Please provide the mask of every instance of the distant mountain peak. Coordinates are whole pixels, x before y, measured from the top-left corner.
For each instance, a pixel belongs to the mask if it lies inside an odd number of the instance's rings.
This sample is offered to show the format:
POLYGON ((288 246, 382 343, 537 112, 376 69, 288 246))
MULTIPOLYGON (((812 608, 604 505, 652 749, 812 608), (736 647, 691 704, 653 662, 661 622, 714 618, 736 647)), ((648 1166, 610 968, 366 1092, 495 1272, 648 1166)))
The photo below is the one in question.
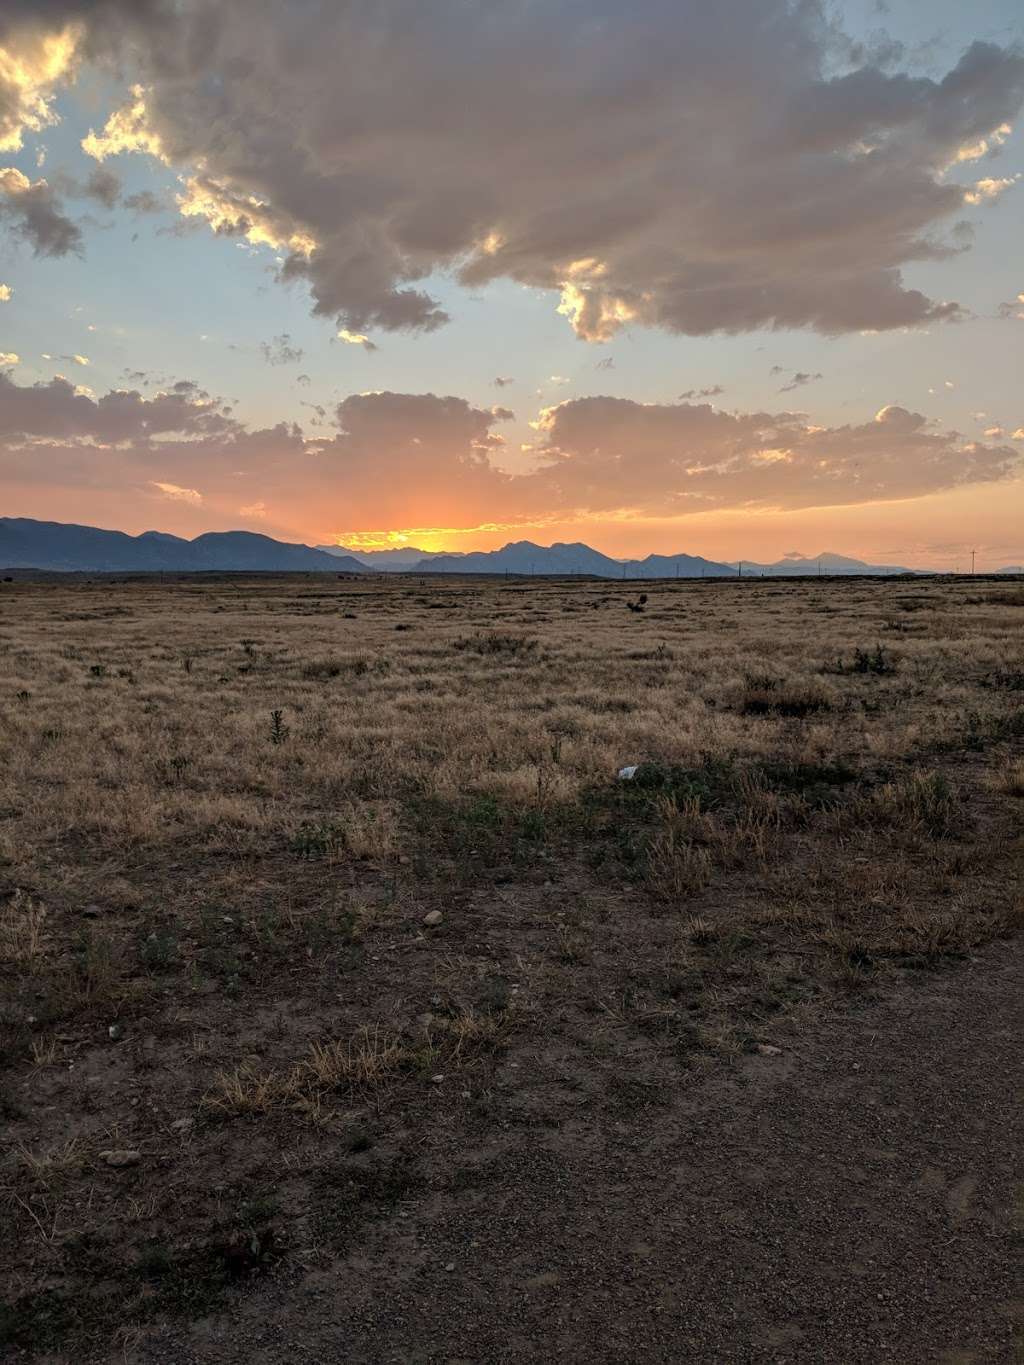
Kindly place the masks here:
MULTIPOLYGON (((739 566, 683 553, 669 555, 651 554, 642 559, 615 559, 582 542, 558 542, 546 547, 524 538, 492 551, 424 552, 410 546, 351 552, 340 546, 318 547, 283 543, 259 533, 241 530, 202 533, 192 541, 152 530, 133 537, 122 532, 77 525, 0 517, 0 567, 72 572, 283 572, 376 571, 534 576, 583 576, 612 579, 661 579, 739 576, 739 566)), ((815 575, 824 569, 831 574, 899 575, 915 572, 897 565, 874 565, 829 551, 808 559, 793 550, 772 565, 743 560, 742 577, 815 575)))
POLYGON ((183 572, 206 571, 239 572, 325 572, 332 571, 365 572, 365 566, 350 558, 332 556, 305 545, 280 542, 261 534, 245 531, 207 532, 190 541, 161 532, 145 532, 137 536, 91 527, 18 518, 0 518, 0 567, 33 568, 58 572, 183 572))

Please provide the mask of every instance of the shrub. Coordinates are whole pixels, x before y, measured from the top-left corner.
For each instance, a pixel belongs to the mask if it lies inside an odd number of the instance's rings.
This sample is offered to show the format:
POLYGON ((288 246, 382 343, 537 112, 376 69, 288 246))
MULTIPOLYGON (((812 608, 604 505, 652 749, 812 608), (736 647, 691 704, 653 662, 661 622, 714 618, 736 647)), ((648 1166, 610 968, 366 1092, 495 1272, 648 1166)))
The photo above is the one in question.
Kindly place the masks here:
POLYGON ((532 637, 494 632, 484 632, 472 636, 459 638, 453 641, 452 647, 459 652, 469 652, 484 656, 505 655, 513 658, 526 659, 534 657, 538 649, 538 641, 532 637))
POLYGON ((832 709, 832 695, 820 684, 812 680, 789 682, 768 678, 754 678, 747 681, 740 702, 740 709, 743 715, 775 715, 794 718, 800 718, 832 709))

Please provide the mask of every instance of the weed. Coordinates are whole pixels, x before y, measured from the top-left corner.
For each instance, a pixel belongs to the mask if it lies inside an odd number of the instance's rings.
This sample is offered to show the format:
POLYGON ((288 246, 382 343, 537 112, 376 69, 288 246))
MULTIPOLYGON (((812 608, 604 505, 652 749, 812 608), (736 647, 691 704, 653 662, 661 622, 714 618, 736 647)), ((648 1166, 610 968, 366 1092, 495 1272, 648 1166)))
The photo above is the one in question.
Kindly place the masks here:
POLYGON ((873 825, 888 825, 901 830, 921 830, 936 839, 963 831, 964 815, 962 804, 956 791, 942 771, 928 774, 914 773, 895 782, 887 783, 860 799, 849 808, 852 820, 859 819, 873 825))
POLYGON ((315 861, 333 859, 343 843, 343 835, 336 824, 325 822, 323 823, 302 825, 291 838, 290 850, 298 857, 307 861, 315 861))
POLYGON ((459 652, 469 652, 484 656, 504 656, 519 660, 527 660, 536 656, 538 649, 538 641, 525 635, 515 635, 496 632, 485 632, 468 637, 458 638, 452 642, 452 648, 459 652))
POLYGON ((832 709, 833 701, 831 694, 819 684, 813 681, 784 683, 774 678, 757 678, 748 680, 740 701, 740 711, 745 715, 775 715, 794 718, 801 718, 832 709))
POLYGON ((45 953, 47 941, 45 908, 32 900, 25 892, 18 890, 0 913, 0 962, 20 964, 32 970, 38 966, 45 953))
POLYGON ((343 669, 342 663, 332 657, 317 660, 313 660, 304 665, 302 669, 302 677, 308 680, 320 681, 337 677, 342 673, 343 669))
POLYGON ((866 650, 859 647, 855 649, 852 661, 847 664, 841 656, 837 659, 834 668, 825 670, 840 674, 883 675, 891 675, 897 672, 897 664, 879 642, 873 650, 866 650))

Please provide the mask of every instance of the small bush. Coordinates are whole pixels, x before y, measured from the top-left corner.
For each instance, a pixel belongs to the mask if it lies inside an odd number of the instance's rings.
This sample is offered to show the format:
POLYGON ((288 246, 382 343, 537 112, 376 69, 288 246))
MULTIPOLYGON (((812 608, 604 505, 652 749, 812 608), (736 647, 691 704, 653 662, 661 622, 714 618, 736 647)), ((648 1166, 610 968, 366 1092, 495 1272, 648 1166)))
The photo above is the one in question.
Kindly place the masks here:
POLYGON ((453 641, 452 646, 456 651, 473 653, 483 656, 505 656, 518 659, 529 659, 534 657, 538 650, 538 641, 532 637, 494 632, 484 632, 472 636, 459 638, 453 641))
POLYGON ((770 678, 753 678, 747 680, 740 702, 740 709, 743 715, 774 715, 792 718, 801 718, 832 709, 832 695, 820 684, 812 680, 807 681, 787 682, 770 678))
POLYGON ((879 675, 891 675, 897 671, 896 663, 879 642, 872 651, 856 647, 852 661, 846 663, 841 655, 837 660, 834 669, 827 670, 842 674, 879 675))
POLYGON ((922 831, 935 838, 952 835, 962 830, 965 816, 959 797, 943 773, 937 772, 930 774, 915 774, 899 781, 885 784, 855 804, 856 813, 871 824, 889 825, 908 831, 922 831))
POLYGON ((333 657, 310 661, 302 667, 302 675, 303 679, 320 681, 339 676, 342 671, 342 664, 333 657))

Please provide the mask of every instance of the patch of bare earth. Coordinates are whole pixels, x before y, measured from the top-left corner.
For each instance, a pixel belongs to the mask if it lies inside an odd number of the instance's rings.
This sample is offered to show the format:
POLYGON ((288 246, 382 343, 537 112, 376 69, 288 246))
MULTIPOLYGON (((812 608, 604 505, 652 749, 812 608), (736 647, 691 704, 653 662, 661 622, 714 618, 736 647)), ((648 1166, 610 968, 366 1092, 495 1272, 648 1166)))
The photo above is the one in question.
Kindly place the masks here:
POLYGON ((0 1027, 3 1117, 0 1354, 57 1361, 625 1359, 983 1361, 1013 1359, 1012 1235, 1019 1216, 1018 1122, 1024 686, 1020 589, 985 582, 650 583, 643 611, 629 610, 634 584, 299 578, 13 584, 0 593, 0 1027))

